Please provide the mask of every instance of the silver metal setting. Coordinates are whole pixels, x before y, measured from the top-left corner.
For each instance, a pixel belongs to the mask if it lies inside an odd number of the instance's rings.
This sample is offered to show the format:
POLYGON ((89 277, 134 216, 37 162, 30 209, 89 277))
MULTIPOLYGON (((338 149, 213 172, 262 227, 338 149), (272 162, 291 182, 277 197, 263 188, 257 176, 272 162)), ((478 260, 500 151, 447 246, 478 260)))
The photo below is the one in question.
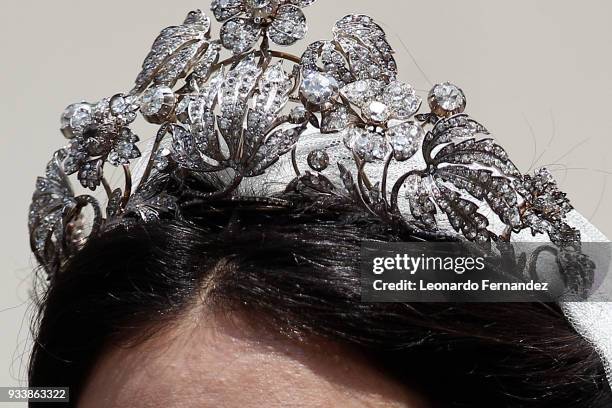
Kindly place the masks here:
POLYGON ((68 107, 62 116, 61 129, 69 144, 55 153, 44 176, 38 179, 31 207, 29 226, 33 253, 51 276, 60 272, 63 264, 87 242, 83 226, 84 207, 92 207, 94 219, 89 238, 122 221, 145 222, 178 215, 186 202, 239 197, 238 189, 245 180, 261 176, 282 160, 289 158, 295 173, 282 192, 257 199, 295 205, 333 202, 353 206, 381 218, 381 222, 399 224, 421 236, 451 236, 484 244, 510 240, 513 234, 527 229, 534 234, 547 234, 560 251, 579 251, 581 234, 564 221, 572 207, 547 170, 524 176, 483 126, 464 113, 467 101, 462 90, 451 84, 436 85, 427 97, 431 111, 418 114, 423 98, 409 85, 398 81, 394 52, 380 26, 369 16, 349 15, 335 23, 332 40, 311 43, 301 57, 270 49, 270 41, 280 45, 292 44, 306 35, 305 19, 301 9, 315 0, 215 0, 211 8, 217 20, 224 23, 218 40, 211 39, 211 20, 199 10, 189 13, 183 24, 166 28, 155 41, 132 90, 94 103, 82 102, 68 107), (139 139, 129 128, 139 112, 149 122, 161 125, 138 185, 132 185, 131 163, 140 156, 139 139), (231 180, 214 192, 191 191, 184 182, 180 191, 167 188, 168 180, 179 180, 191 174, 228 173, 231 180), (344 140, 344 156, 313 147, 301 164, 296 153, 312 135, 344 140), (75 173, 82 186, 95 191, 102 185, 109 200, 103 205, 89 195, 75 196, 69 176, 75 173), (103 174, 106 165, 123 167, 124 184, 112 187, 103 174), (401 177, 390 177, 390 167, 401 168, 401 177), (502 230, 492 228, 492 219, 503 226, 502 230), (383 172, 369 171, 376 164, 383 172))

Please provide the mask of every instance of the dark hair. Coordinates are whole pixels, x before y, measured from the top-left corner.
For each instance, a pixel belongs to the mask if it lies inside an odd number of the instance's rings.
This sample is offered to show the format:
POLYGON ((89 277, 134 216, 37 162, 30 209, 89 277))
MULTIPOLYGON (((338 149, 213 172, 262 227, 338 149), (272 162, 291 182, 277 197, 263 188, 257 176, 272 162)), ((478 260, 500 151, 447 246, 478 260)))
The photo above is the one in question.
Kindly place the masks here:
POLYGON ((378 219, 349 209, 323 212, 231 201, 205 204, 179 218, 114 228, 91 240, 65 267, 49 286, 41 302, 29 374, 30 386, 69 386, 75 402, 90 370, 109 342, 139 342, 185 310, 206 285, 210 307, 242 308, 266 317, 269 324, 286 332, 312 334, 355 347, 396 378, 430 398, 435 407, 611 407, 612 397, 602 364, 591 345, 575 332, 557 305, 540 303, 492 304, 443 304, 363 303, 360 298, 359 255, 361 241, 412 241, 416 238, 399 228, 382 225, 378 219))

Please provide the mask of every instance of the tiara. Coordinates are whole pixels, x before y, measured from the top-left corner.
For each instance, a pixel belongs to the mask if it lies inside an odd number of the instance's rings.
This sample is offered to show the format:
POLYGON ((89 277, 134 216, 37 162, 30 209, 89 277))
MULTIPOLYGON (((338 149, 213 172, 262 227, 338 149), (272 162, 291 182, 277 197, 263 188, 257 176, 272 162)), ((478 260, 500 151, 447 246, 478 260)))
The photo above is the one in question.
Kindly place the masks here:
POLYGON ((409 85, 399 81, 394 52, 380 26, 366 15, 348 15, 335 23, 332 40, 310 43, 300 57, 273 49, 273 45, 288 46, 305 37, 307 28, 302 8, 311 5, 315 0, 214 0, 210 10, 222 25, 218 39, 211 39, 211 20, 200 10, 190 12, 182 25, 165 28, 154 42, 131 91, 118 94, 95 103, 81 102, 69 106, 61 115, 61 131, 68 143, 54 154, 43 177, 38 178, 29 215, 30 243, 35 256, 51 278, 89 239, 122 222, 147 222, 178 214, 187 203, 240 198, 241 186, 262 177, 283 187, 257 199, 282 205, 335 203, 355 207, 388 223, 400 223, 418 236, 452 236, 477 243, 504 242, 525 230, 535 235, 545 234, 562 251, 580 250, 580 233, 565 220, 572 205, 545 168, 532 175, 522 174, 482 125, 465 113, 467 98, 461 88, 447 81, 435 85, 427 95, 421 95, 409 85), (131 125, 140 117, 159 128, 146 155, 131 125), (190 188, 185 179, 190 175, 216 176, 216 190, 205 192, 190 188), (113 187, 103 173, 110 167, 122 168, 124 181, 113 187), (104 201, 89 194, 78 195, 69 178, 73 175, 84 189, 104 191, 104 201), (144 168, 136 182, 133 172, 137 160, 144 168), (280 176, 279 168, 289 169, 289 176, 280 176), (88 223, 84 214, 94 214, 88 223), (430 108, 419 113, 424 104, 430 108))

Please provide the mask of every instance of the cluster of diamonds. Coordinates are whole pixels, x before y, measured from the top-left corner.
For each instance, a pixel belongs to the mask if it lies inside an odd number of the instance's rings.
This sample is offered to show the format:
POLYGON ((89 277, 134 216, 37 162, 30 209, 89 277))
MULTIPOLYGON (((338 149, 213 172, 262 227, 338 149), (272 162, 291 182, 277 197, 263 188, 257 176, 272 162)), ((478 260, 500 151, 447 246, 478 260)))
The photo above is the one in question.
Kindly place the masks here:
POLYGON ((284 156, 292 157, 296 176, 275 200, 335 202, 357 206, 387 222, 400 222, 417 233, 442 233, 442 220, 466 240, 483 243, 508 240, 512 234, 529 228, 533 234, 547 233, 560 248, 578 247, 581 236, 563 220, 572 207, 545 169, 532 176, 521 174, 501 147, 488 137, 487 129, 464 113, 467 101, 463 90, 448 82, 435 85, 426 98, 430 112, 418 113, 424 101, 410 85, 399 81, 392 49, 383 30, 369 16, 348 15, 334 25, 332 40, 315 42, 299 57, 270 49, 271 43, 287 46, 303 38, 308 30, 302 9, 315 0, 213 0, 212 12, 221 25, 219 40, 211 40, 211 20, 201 11, 190 12, 182 25, 165 28, 151 47, 132 90, 94 103, 83 102, 70 105, 61 116, 61 130, 69 144, 54 154, 45 176, 38 179, 29 218, 32 250, 51 275, 86 242, 82 210, 91 205, 95 217, 89 237, 121 219, 149 221, 180 211, 181 200, 232 197, 243 180, 263 175, 284 156), (138 117, 160 126, 141 183, 132 187, 130 164, 141 156, 138 136, 129 128, 138 117), (349 161, 333 162, 325 149, 308 152, 307 163, 297 164, 295 152, 302 140, 312 134, 341 137, 349 161), (179 195, 163 184, 191 174, 216 173, 231 174, 231 180, 214 192, 190 191, 185 182, 179 195), (68 176, 74 175, 85 189, 95 190, 102 186, 109 198, 105 206, 89 195, 76 196, 68 176), (123 167, 126 183, 114 189, 104 176, 106 166, 123 167), (390 166, 403 166, 402 176, 392 181, 388 175, 390 166), (368 170, 375 163, 385 170, 375 180, 368 170), (490 227, 492 216, 505 227, 499 232, 490 227))

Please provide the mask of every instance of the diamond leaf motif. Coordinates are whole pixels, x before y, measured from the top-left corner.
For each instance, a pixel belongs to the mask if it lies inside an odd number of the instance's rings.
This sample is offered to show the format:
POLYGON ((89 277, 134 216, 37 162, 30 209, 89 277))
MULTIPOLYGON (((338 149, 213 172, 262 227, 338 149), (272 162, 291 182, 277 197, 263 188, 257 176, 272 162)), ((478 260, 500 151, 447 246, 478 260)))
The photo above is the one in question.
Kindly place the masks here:
POLYGON ((217 162, 223 162, 225 159, 220 147, 218 134, 215 129, 215 117, 213 113, 208 111, 202 115, 201 119, 191 125, 192 134, 194 135, 196 146, 202 154, 217 162))
POLYGON ((45 177, 38 178, 30 207, 28 224, 32 251, 41 265, 51 274, 55 272, 61 261, 65 249, 64 242, 65 226, 68 221, 67 217, 77 206, 73 191, 67 178, 62 169, 62 162, 67 156, 65 149, 56 152, 47 166, 45 177))
POLYGON ((451 183, 458 189, 465 191, 478 200, 486 202, 489 206, 500 218, 504 224, 508 225, 514 228, 520 227, 522 223, 517 203, 517 194, 510 179, 503 177, 493 176, 492 172, 487 170, 476 170, 461 166, 449 166, 435 170, 435 176, 438 183, 442 181, 451 183))
POLYGON ((588 256, 573 248, 562 245, 557 258, 564 277, 566 280, 567 286, 571 293, 578 295, 582 300, 588 297, 594 281, 595 275, 595 270, 597 266, 588 256))
POLYGON ((267 68, 260 78, 255 94, 254 103, 254 108, 247 113, 247 124, 245 132, 245 143, 247 150, 247 156, 250 157, 255 151, 265 136, 270 130, 282 109, 284 108, 289 100, 289 92, 293 87, 293 83, 282 67, 282 64, 278 63, 267 68))
POLYGON ((235 54, 241 54, 251 49, 261 35, 261 27, 250 19, 243 17, 235 17, 225 22, 221 29, 220 35, 223 46, 231 51, 235 54))
POLYGON ((257 64, 253 55, 251 54, 240 61, 232 70, 228 72, 219 93, 219 101, 221 109, 221 115, 218 119, 218 123, 219 129, 228 146, 231 156, 235 155, 242 140, 244 119, 248 106, 248 100, 252 95, 261 73, 261 69, 257 64))
POLYGON ((189 13, 183 25, 169 27, 163 30, 154 42, 151 50, 143 63, 142 70, 136 80, 136 90, 143 91, 154 79, 161 84, 172 86, 187 71, 189 66, 194 62, 194 58, 207 44, 206 40, 210 29, 210 20, 200 10, 189 13))
POLYGON ((412 216, 422 222, 425 227, 431 229, 436 227, 436 218, 437 210, 430 193, 423 184, 421 176, 417 175, 412 175, 406 180, 407 190, 407 196, 409 203, 412 216))
POLYGON ((341 180, 348 195, 356 202, 360 202, 360 195, 359 190, 356 184, 352 175, 346 168, 342 163, 338 162, 338 166, 340 174, 341 180))
POLYGON ((164 66, 156 75, 153 81, 154 85, 163 85, 171 87, 175 85, 178 79, 185 77, 187 73, 195 62, 202 51, 203 44, 200 42, 196 42, 192 44, 187 45, 169 58, 164 66))
POLYGON ((483 243, 491 240, 491 234, 487 228, 489 224, 488 218, 478 212, 478 206, 472 202, 461 197, 460 194, 440 185, 437 184, 436 201, 441 210, 445 212, 451 225, 455 231, 460 232, 469 240, 483 243))
POLYGON ((293 5, 287 4, 281 6, 268 30, 268 34, 271 40, 277 44, 287 46, 293 44, 304 37, 307 32, 306 18, 300 8, 293 5))
POLYGON ((581 246, 581 232, 577 229, 572 227, 564 222, 559 222, 552 224, 550 230, 548 230, 548 234, 552 242, 556 245, 562 248, 569 248, 567 247, 580 248, 581 246))
POLYGON ((438 120, 431 131, 427 133, 424 143, 424 155, 427 160, 431 155, 431 151, 437 146, 453 141, 454 139, 463 138, 474 137, 479 134, 489 135, 489 133, 484 126, 473 120, 468 115, 460 114, 438 120))
POLYGON ((207 148, 207 139, 202 135, 197 137, 184 127, 180 125, 173 125, 169 128, 172 135, 172 158, 183 168, 195 171, 200 171, 204 172, 218 170, 217 163, 203 156, 201 148, 207 148))
POLYGON ((198 102, 194 104, 190 103, 187 107, 187 112, 191 121, 195 121, 197 119, 197 115, 203 112, 212 110, 217 102, 219 94, 225 78, 223 69, 213 74, 206 86, 202 88, 195 98, 198 102))
POLYGON ((314 174, 310 172, 306 172, 306 174, 298 178, 298 187, 305 187, 315 192, 316 192, 315 197, 321 199, 320 194, 333 194, 335 191, 335 187, 331 181, 326 177, 320 174, 314 174))
POLYGON ((169 178, 165 175, 156 175, 147 180, 146 185, 139 187, 131 197, 126 209, 126 214, 136 216, 146 222, 151 222, 159 220, 163 214, 174 213, 177 209, 177 199, 169 193, 169 178))
POLYGON ((351 73, 358 79, 381 78, 388 83, 397 77, 397 66, 393 56, 394 52, 386 39, 386 35, 380 26, 374 22, 372 18, 364 15, 348 15, 336 23, 333 32, 336 41, 348 57, 351 73))
POLYGON ((266 114, 266 112, 250 109, 247 115, 247 125, 244 134, 245 135, 244 140, 246 151, 246 157, 251 157, 259 147, 261 143, 270 129, 275 119, 273 115, 266 114))
POLYGON ((516 177, 520 177, 521 173, 510 160, 505 150, 498 145, 491 139, 485 139, 477 141, 474 139, 469 139, 457 144, 452 143, 442 148, 435 156, 432 161, 433 164, 438 165, 443 163, 454 164, 472 164, 477 163, 486 166, 495 167, 501 171, 506 175, 516 177))
POLYGON ((255 101, 255 110, 271 115, 277 115, 285 106, 289 99, 289 93, 293 86, 293 83, 282 67, 282 63, 276 63, 266 69, 259 81, 255 101))
POLYGON ((303 72, 322 72, 333 77, 340 86, 356 81, 349 68, 348 63, 335 42, 329 41, 318 41, 308 46, 301 58, 301 66, 303 72))
POLYGON ((566 216, 573 208, 565 194, 559 188, 553 176, 546 168, 538 170, 534 175, 524 175, 523 178, 515 181, 517 190, 525 200, 525 213, 523 219, 525 227, 531 229, 533 234, 542 233, 547 233, 553 243, 561 247, 570 246, 579 246, 580 240, 580 232, 566 224, 564 220, 566 216))
POLYGON ((302 134, 307 128, 307 123, 301 125, 287 128, 285 127, 275 130, 267 136, 263 144, 257 153, 254 160, 252 161, 250 169, 247 173, 248 178, 260 175, 269 167, 278 161, 280 157, 286 154, 293 149, 302 134))
POLYGON ((219 60, 221 49, 221 45, 216 42, 211 42, 206 50, 202 55, 199 60, 194 66, 193 71, 191 77, 197 81, 199 87, 203 87, 205 83, 209 78, 212 72, 212 68, 219 60))
POLYGON ((121 202, 123 198, 123 193, 121 189, 117 187, 112 193, 109 199, 106 209, 107 217, 110 218, 117 216, 119 214, 121 202))
POLYGON ((215 17, 218 21, 222 22, 228 19, 237 15, 243 11, 244 0, 214 0, 211 5, 211 9, 215 17))

